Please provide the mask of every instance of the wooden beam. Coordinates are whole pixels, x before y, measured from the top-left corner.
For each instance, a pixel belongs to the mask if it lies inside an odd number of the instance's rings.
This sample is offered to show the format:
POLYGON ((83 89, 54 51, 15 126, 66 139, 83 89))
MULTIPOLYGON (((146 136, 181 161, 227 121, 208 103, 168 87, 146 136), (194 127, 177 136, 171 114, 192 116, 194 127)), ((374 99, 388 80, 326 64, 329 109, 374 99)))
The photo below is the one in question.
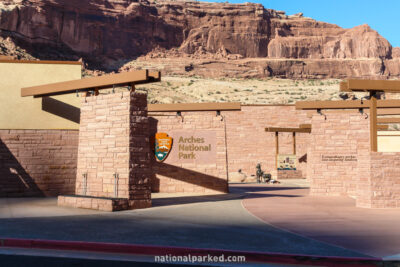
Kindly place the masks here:
POLYGON ((265 131, 270 132, 292 132, 307 133, 311 133, 311 128, 290 128, 272 127, 269 127, 265 128, 265 131))
MULTIPOLYGON (((378 108, 377 113, 377 115, 400 115, 400 108, 378 108)), ((328 114, 347 113, 352 113, 359 112, 355 109, 346 109, 342 110, 324 110, 324 114, 328 114)), ((317 114, 315 110, 306 110, 307 117, 311 119, 312 115, 317 114)), ((370 109, 368 108, 369 109, 365 110, 366 112, 370 109)))
POLYGON ((82 62, 76 61, 61 61, 43 60, 18 60, 14 59, 11 57, 6 57, 4 58, 0 57, 0 63, 12 63, 31 64, 56 64, 75 65, 82 65, 82 62))
POLYGON ((312 125, 310 124, 301 124, 300 123, 299 128, 304 128, 311 129, 312 127, 312 125))
POLYGON ((370 135, 371 151, 373 152, 377 152, 377 101, 375 97, 372 97, 370 103, 370 112, 369 116, 370 120, 370 135))
POLYGON ((370 80, 350 79, 341 83, 340 84, 340 91, 343 92, 366 91, 373 91, 396 92, 400 92, 400 80, 370 80))
POLYGON ((380 108, 377 110, 377 114, 380 115, 400 115, 400 108, 380 108))
MULTIPOLYGON (((370 108, 370 100, 350 100, 346 101, 300 101, 296 102, 296 109, 300 110, 331 109, 347 109, 370 108)), ((377 100, 377 108, 400 108, 400 100, 377 100)))
POLYGON ((276 153, 276 157, 279 153, 279 132, 275 132, 275 141, 276 153))
MULTIPOLYGON (((368 108, 369 106, 369 102, 364 100, 362 104, 360 100, 350 100, 348 101, 300 101, 296 102, 296 109, 343 109, 364 108, 368 108)), ((399 104, 400 106, 400 102, 399 100, 399 104)))
POLYGON ((350 91, 349 91, 348 86, 348 85, 347 81, 342 81, 344 82, 340 82, 340 91, 342 92, 352 92, 350 91))
POLYGON ((23 88, 21 90, 21 96, 32 96, 39 97, 56 95, 72 93, 78 91, 88 91, 97 89, 101 89, 110 88, 114 86, 125 86, 133 84, 139 84, 155 82, 160 81, 161 73, 150 73, 146 70, 140 70, 138 71, 134 71, 116 74, 106 75, 76 80, 55 83, 23 88))
POLYGON ((380 131, 384 131, 388 130, 389 126, 384 124, 378 124, 377 126, 377 130, 380 131))
POLYGON ((294 132, 292 133, 293 143, 293 155, 296 155, 296 132, 294 132))
POLYGON ((148 111, 151 112, 166 112, 187 111, 222 111, 231 110, 229 111, 236 110, 241 110, 241 104, 238 102, 233 102, 229 103, 193 103, 171 104, 149 104, 148 107, 148 111))
POLYGON ((400 118, 378 118, 377 121, 377 123, 400 123, 400 118))

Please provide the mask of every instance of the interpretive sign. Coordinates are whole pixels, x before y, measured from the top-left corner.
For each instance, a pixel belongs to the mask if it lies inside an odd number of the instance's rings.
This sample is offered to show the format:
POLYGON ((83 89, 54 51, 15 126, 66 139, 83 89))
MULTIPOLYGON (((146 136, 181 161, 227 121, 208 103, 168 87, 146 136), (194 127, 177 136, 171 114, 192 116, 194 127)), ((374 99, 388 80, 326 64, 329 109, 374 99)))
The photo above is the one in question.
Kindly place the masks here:
POLYGON ((296 155, 290 155, 280 154, 278 155, 277 156, 277 169, 280 170, 296 170, 296 162, 297 160, 296 155))
POLYGON ((321 157, 321 161, 338 162, 342 162, 355 161, 355 162, 357 161, 357 157, 353 155, 322 155, 321 157))

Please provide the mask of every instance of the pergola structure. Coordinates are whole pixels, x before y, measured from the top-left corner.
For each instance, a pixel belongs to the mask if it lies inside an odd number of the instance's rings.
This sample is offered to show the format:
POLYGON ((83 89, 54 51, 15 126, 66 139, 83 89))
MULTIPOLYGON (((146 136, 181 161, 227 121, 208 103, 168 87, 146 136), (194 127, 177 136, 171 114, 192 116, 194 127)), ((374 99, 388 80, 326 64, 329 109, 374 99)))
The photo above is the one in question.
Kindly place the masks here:
POLYGON ((296 102, 296 109, 309 110, 317 110, 318 113, 322 114, 322 109, 359 109, 360 112, 364 112, 364 109, 369 109, 370 129, 371 151, 377 152, 377 131, 383 129, 387 128, 387 126, 378 126, 379 124, 392 123, 400 123, 400 118, 378 118, 377 115, 400 115, 400 100, 377 100, 377 92, 396 92, 400 93, 400 81, 386 80, 348 80, 340 83, 340 92, 369 92, 368 100, 360 99, 362 100, 332 101, 304 101, 296 102))
POLYGON ((292 133, 293 147, 293 155, 296 155, 296 133, 311 133, 311 124, 302 124, 297 128, 291 128, 273 127, 269 127, 265 128, 266 133, 267 132, 275 132, 275 136, 276 160, 276 166, 278 162, 279 148, 279 132, 285 132, 292 133))

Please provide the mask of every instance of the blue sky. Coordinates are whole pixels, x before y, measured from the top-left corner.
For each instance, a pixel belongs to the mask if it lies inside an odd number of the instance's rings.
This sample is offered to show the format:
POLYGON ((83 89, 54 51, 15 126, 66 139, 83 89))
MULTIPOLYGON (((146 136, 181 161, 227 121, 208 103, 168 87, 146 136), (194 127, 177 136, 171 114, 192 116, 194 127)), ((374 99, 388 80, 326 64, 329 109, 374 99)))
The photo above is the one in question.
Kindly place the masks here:
MULTIPOLYGON (((336 24, 344 28, 350 28, 358 25, 367 24, 388 40, 394 47, 400 47, 400 0, 311 0, 249 0, 245 1, 237 0, 229 0, 230 3, 242 3, 246 2, 261 3, 266 8, 286 11, 287 15, 303 12, 305 16, 310 17, 317 20, 336 24)), ((226 2, 226 0, 209 0, 206 2, 226 2)))

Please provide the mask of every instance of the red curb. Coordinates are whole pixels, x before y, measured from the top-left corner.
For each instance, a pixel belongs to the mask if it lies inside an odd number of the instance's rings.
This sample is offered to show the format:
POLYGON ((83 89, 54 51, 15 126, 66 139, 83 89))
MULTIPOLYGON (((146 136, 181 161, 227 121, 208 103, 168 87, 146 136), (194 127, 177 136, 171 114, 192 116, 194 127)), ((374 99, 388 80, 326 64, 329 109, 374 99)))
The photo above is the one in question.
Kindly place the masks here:
POLYGON ((218 249, 180 247, 144 245, 115 243, 84 242, 78 241, 66 241, 50 240, 30 239, 0 238, 0 247, 9 247, 58 250, 73 250, 96 252, 135 254, 161 256, 165 255, 180 256, 185 256, 189 255, 196 256, 202 256, 206 255, 217 256, 246 256, 246 262, 273 263, 279 263, 327 266, 377 266, 382 262, 382 258, 366 258, 344 257, 320 256, 310 255, 275 253, 268 253, 244 251, 238 251, 218 249))

